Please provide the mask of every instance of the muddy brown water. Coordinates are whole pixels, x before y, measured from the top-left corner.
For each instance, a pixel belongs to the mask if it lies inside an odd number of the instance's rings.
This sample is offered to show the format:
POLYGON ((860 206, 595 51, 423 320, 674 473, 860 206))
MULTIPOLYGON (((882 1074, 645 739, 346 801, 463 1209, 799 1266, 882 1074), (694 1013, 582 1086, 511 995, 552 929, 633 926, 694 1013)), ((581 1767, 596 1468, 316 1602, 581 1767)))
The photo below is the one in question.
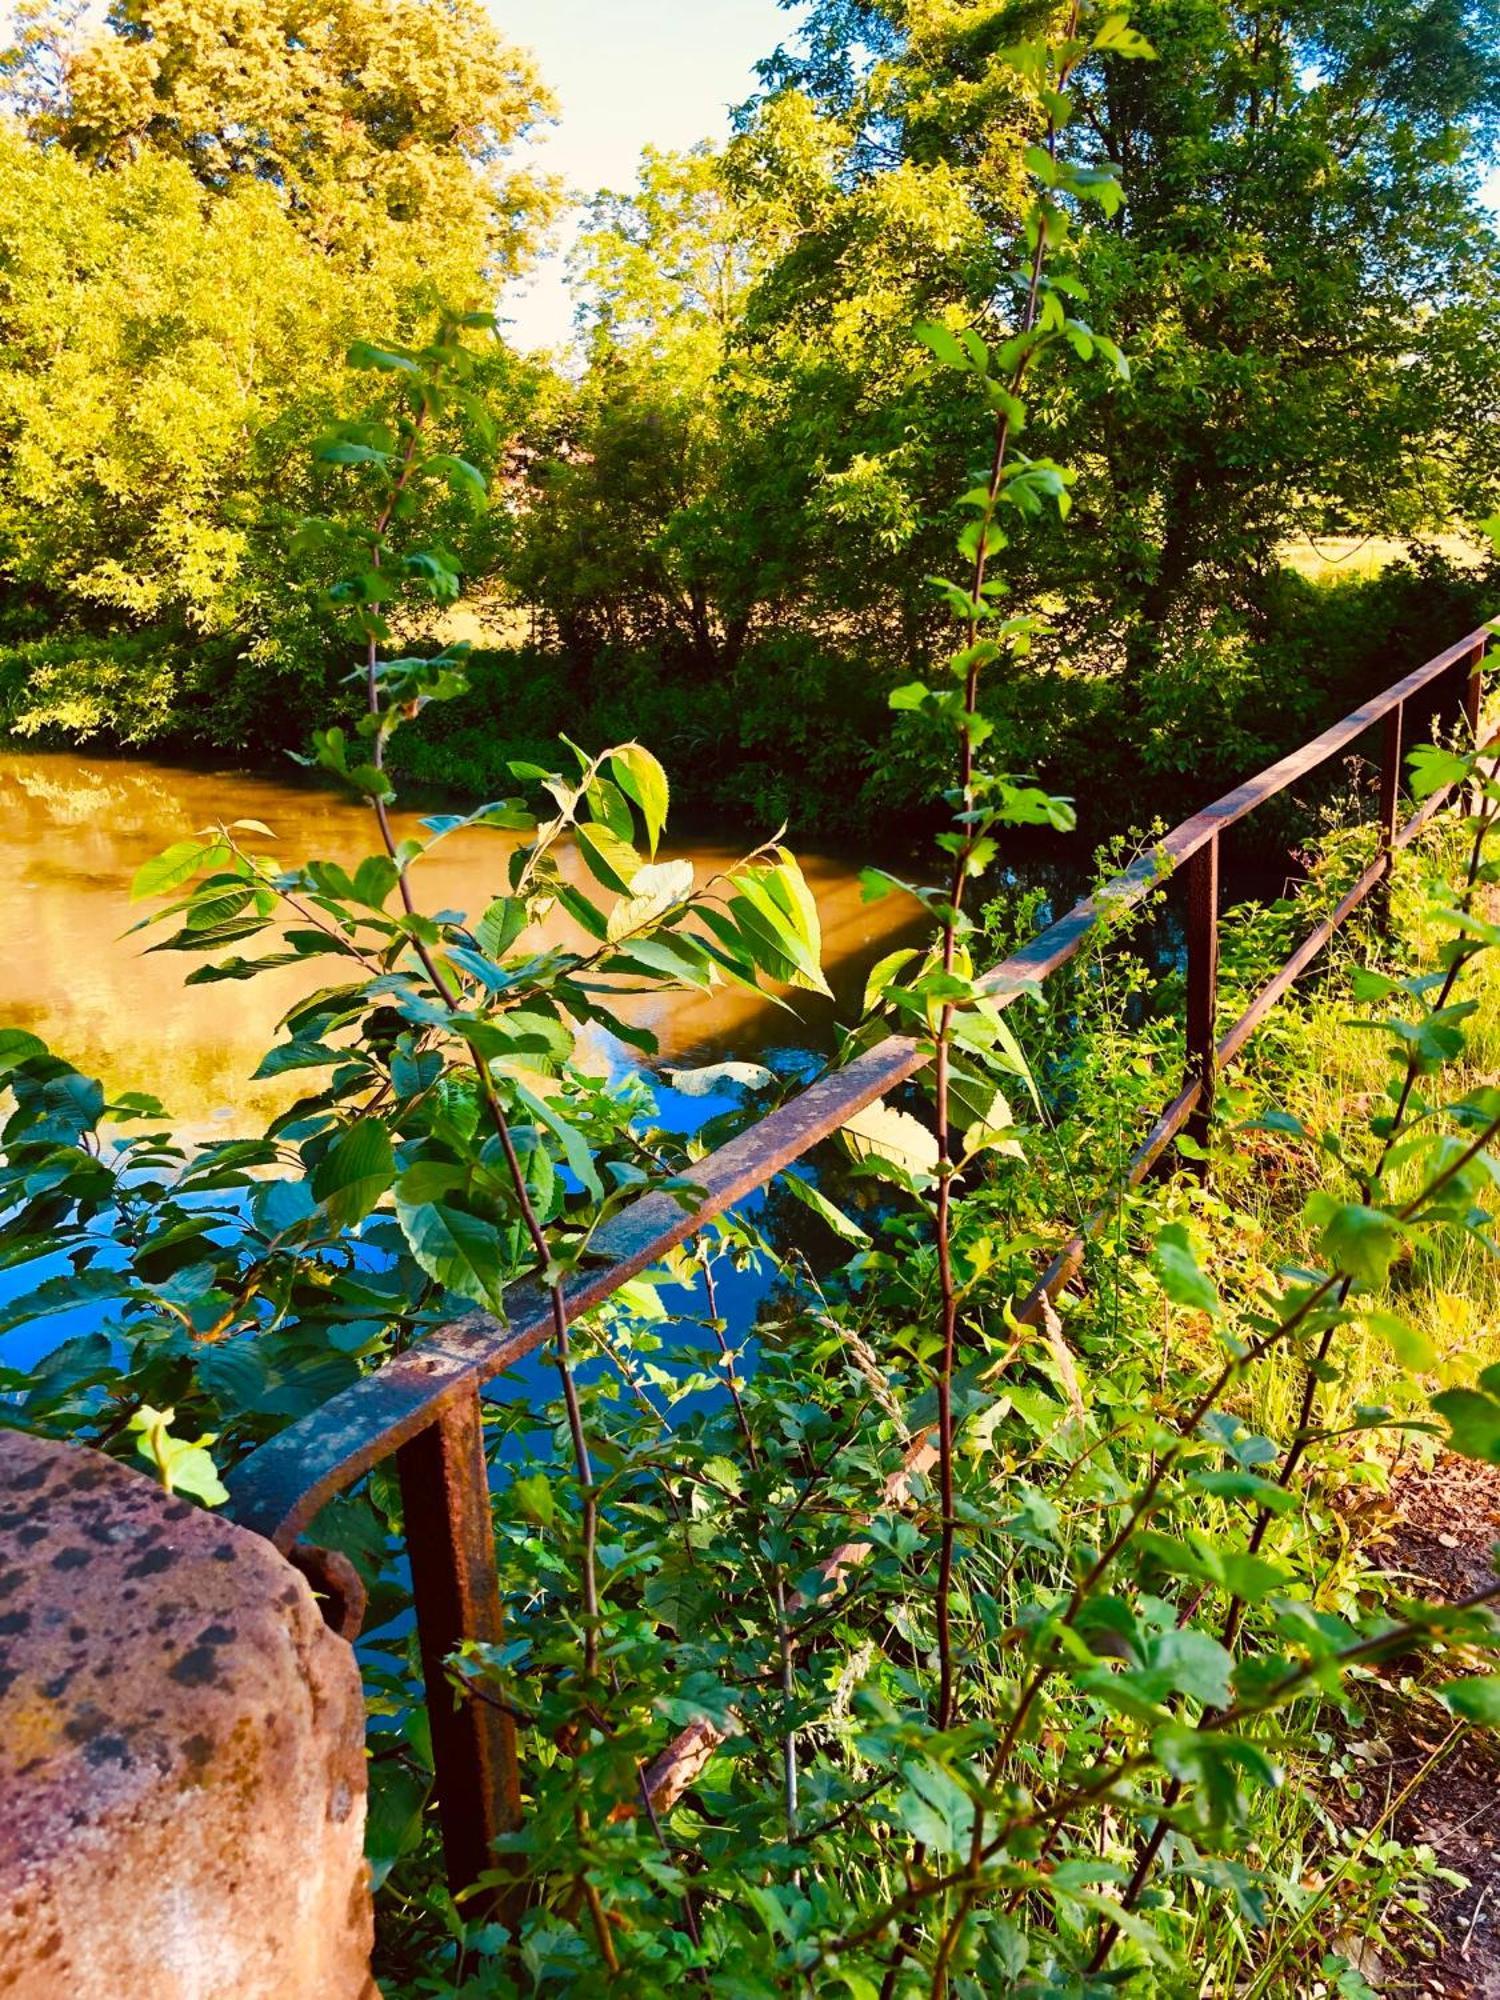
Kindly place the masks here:
MULTIPOLYGON (((129 927, 153 906, 129 902, 130 882, 142 863, 172 843, 222 820, 255 819, 273 830, 274 842, 247 835, 248 844, 289 865, 315 857, 352 866, 376 845, 370 817, 359 805, 294 780, 237 771, 185 769, 151 760, 0 750, 0 832, 6 860, 0 875, 0 917, 11 946, 0 965, 0 1025, 24 1027, 113 1090, 133 1089, 157 1096, 183 1135, 250 1128, 288 1101, 285 1084, 250 1081, 260 1056, 275 1038, 278 1018, 300 994, 330 980, 326 959, 263 974, 253 981, 184 986, 197 957, 148 949, 165 931, 128 935, 129 927)), ((854 861, 805 851, 798 855, 818 905, 835 1004, 791 994, 792 1012, 739 989, 632 997, 620 1010, 656 1035, 659 1067, 829 1047, 836 1019, 851 1019, 865 972, 878 955, 912 934, 915 906, 902 897, 863 902, 854 861)), ((478 911, 506 888, 506 864, 516 835, 468 830, 447 840, 413 872, 420 906, 478 911)), ((741 857, 721 841, 673 840, 669 833, 662 856, 690 858, 700 884, 741 857)), ((599 1034, 584 1052, 601 1073, 641 1061, 619 1042, 599 1034)), ((398 831, 414 830, 420 814, 397 814, 398 831)), ((567 855, 566 869, 586 882, 576 855, 567 855)), ((233 948, 253 957, 265 948, 253 941, 233 948)))

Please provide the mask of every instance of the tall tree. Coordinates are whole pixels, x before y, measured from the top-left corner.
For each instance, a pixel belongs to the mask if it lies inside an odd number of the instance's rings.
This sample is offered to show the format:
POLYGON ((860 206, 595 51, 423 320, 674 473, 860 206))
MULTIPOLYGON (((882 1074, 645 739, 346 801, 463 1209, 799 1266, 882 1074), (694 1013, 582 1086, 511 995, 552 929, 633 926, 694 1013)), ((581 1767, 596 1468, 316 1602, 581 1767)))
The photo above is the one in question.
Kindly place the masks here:
POLYGON ((147 151, 184 161, 204 186, 219 192, 246 178, 272 183, 312 236, 326 244, 359 234, 374 213, 401 223, 441 214, 445 232, 476 231, 502 271, 524 255, 553 195, 548 184, 513 164, 512 152, 552 106, 530 56, 504 41, 478 0, 116 0, 95 33, 80 25, 70 0, 42 0, 24 17, 9 67, 33 137, 58 142, 90 164, 118 166, 147 151))
POLYGON ((726 347, 761 255, 726 187, 717 155, 704 145, 681 155, 646 149, 634 191, 602 193, 591 203, 571 263, 588 366, 530 467, 530 498, 513 581, 551 614, 580 683, 586 688, 602 648, 656 648, 704 673, 732 670, 768 593, 768 579, 747 563, 740 515, 723 501, 748 448, 727 421, 723 369, 726 347))
MULTIPOLYGON (((335 413, 346 347, 369 328, 420 341, 438 303, 479 310, 534 245, 552 191, 513 163, 510 153, 549 104, 529 61, 506 44, 472 0, 190 0, 122 0, 101 26, 47 0, 22 17, 5 81, 14 118, 0 121, 0 576, 6 585, 0 635, 19 646, 0 669, 0 704, 10 725, 144 741, 187 736, 235 748, 297 737, 336 668, 326 617, 317 609, 315 568, 288 580, 283 555, 288 520, 318 504, 305 470, 309 444, 335 413)), ((534 373, 496 349, 484 382, 501 424, 515 423, 534 373)), ((479 545, 457 517, 452 531, 476 561, 479 545)))
POLYGON ((1133 386, 1115 410, 1087 412, 1107 465, 1100 519, 1121 559, 1132 632, 1126 666, 1136 700, 1164 644, 1180 639, 1219 602, 1257 604, 1258 588, 1288 532, 1331 525, 1391 533, 1448 524, 1455 490, 1446 467, 1453 415, 1436 393, 1435 362, 1454 316, 1487 287, 1494 226, 1476 202, 1477 166, 1491 155, 1500 100, 1500 7, 1452 0, 1290 8, 1155 0, 1136 16, 1161 58, 1085 85, 1085 114, 1120 173, 1127 204, 1084 259, 1083 277, 1141 357, 1133 386))
MULTIPOLYGON (((1360 6, 1236 5, 1224 0, 1143 0, 1130 21, 1158 52, 1154 63, 1080 65, 1071 88, 1100 151, 1116 168, 1127 200, 1082 235, 1073 275, 1135 359, 1128 391, 1040 385, 1032 449, 1053 448, 1085 469, 1076 496, 1094 524, 1059 579, 1057 537, 1049 535, 1034 567, 1023 545, 1012 558, 1020 582, 1045 572, 1067 586, 1084 663, 1121 668, 1138 703, 1164 646, 1183 645, 1217 606, 1254 610, 1287 533, 1301 521, 1399 532, 1445 521, 1453 497, 1454 425, 1428 361, 1451 348, 1455 314, 1477 340, 1492 321, 1493 222, 1477 200, 1480 170, 1493 153, 1500 96, 1500 7, 1490 0, 1365 0, 1360 6)), ((874 298, 848 354, 849 373, 880 379, 884 326, 946 300, 952 321, 1004 333, 1014 290, 1001 250, 1014 217, 1016 78, 1004 59, 1026 9, 989 0, 814 0, 800 38, 764 65, 765 93, 747 112, 739 162, 771 201, 787 177, 784 133, 815 123, 839 161, 794 255, 770 273, 748 305, 745 339, 805 372, 810 347, 836 348, 841 301, 874 298), (880 203, 906 225, 861 239, 861 214, 880 203), (835 338, 817 335, 819 305, 835 338)), ((900 390, 869 413, 866 432, 897 496, 924 497, 926 451, 912 448, 910 398, 900 390)))

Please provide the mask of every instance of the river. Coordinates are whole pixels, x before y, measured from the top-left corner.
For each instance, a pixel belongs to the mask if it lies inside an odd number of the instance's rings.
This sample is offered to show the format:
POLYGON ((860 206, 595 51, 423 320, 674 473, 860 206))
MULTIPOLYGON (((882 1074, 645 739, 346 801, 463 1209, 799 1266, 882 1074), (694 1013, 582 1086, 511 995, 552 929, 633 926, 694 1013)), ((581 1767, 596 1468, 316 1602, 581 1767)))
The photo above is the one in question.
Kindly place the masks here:
MULTIPOLYGON (((113 1090, 133 1089, 156 1095, 183 1136, 248 1129, 287 1102, 287 1085, 250 1080, 283 1012, 301 993, 329 979, 326 960, 268 973, 253 981, 184 986, 198 957, 147 949, 165 932, 126 934, 150 906, 129 902, 130 880, 143 862, 172 843, 222 820, 254 819, 270 828, 276 839, 249 842, 288 865, 317 857, 352 866, 375 845, 369 812, 309 783, 228 769, 193 770, 146 759, 8 750, 0 752, 0 831, 7 861, 0 875, 0 919, 12 944, 0 967, 0 1025, 26 1028, 113 1090)), ((657 1065, 706 1063, 731 1055, 758 1059, 773 1051, 823 1052, 831 1045, 834 1021, 854 1018, 864 974, 877 955, 913 934, 914 904, 898 896, 867 904, 861 897, 857 863, 826 854, 799 853, 822 922, 825 963, 836 1002, 796 993, 793 1013, 741 990, 652 995, 629 1004, 659 1042, 657 1065)), ((512 834, 467 831, 449 838, 414 872, 421 905, 478 912, 503 890, 512 834)), ((715 840, 673 840, 669 830, 664 853, 692 860, 700 884, 740 856, 715 840)), ((587 1050, 604 1072, 641 1060, 619 1043, 601 1035, 587 1050)), ((415 829, 418 814, 396 814, 399 831, 415 829)))

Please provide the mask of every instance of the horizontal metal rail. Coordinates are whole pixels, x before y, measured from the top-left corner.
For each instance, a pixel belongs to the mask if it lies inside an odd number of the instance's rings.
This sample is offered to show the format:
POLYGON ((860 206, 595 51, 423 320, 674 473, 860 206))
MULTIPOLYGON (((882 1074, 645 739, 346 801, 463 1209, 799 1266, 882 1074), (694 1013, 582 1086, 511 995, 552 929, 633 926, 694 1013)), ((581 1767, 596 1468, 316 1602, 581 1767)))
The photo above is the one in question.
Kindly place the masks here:
MULTIPOLYGON (((508 1323, 480 1311, 437 1330, 404 1355, 347 1389, 251 1454, 230 1480, 235 1517, 286 1550, 324 1504, 423 1427, 468 1386, 501 1375, 546 1342, 552 1330, 550 1301, 538 1286, 517 1286, 508 1323)), ((668 1194, 649 1193, 616 1215, 592 1239, 598 1266, 573 1275, 564 1291, 570 1314, 586 1312, 828 1137, 872 1103, 914 1076, 929 1059, 916 1040, 893 1036, 822 1079, 696 1165, 693 1180, 704 1195, 689 1209, 668 1194)), ((1131 908, 1166 877, 1159 856, 1176 866, 1194 856, 1222 831, 1323 764, 1452 668, 1483 652, 1487 627, 1454 645, 1299 750, 1172 830, 1156 849, 996 966, 981 983, 1001 1008, 1073 959, 1102 913, 1131 908)))
MULTIPOLYGON (((1476 733, 1487 629, 1481 627, 1306 744, 1172 830, 1154 850, 994 968, 981 983, 1002 1008, 1071 961, 1104 915, 1130 909, 1183 864, 1190 864, 1188 1079, 1134 1155, 1127 1176, 1136 1185, 1183 1129, 1209 1118, 1216 1075, 1390 868, 1391 855, 1438 809, 1440 795, 1398 829, 1399 769, 1406 706, 1454 672, 1461 678, 1461 709, 1476 733), (1344 750, 1384 722, 1380 856, 1222 1038, 1216 1035, 1218 843, 1224 831, 1344 750)), ((481 1311, 446 1324, 259 1448, 228 1478, 233 1516, 289 1553, 323 1505, 393 1453, 398 1453, 429 1701, 446 1723, 434 1745, 445 1846, 455 1887, 471 1881, 490 1841, 516 1822, 520 1795, 513 1730, 488 1721, 473 1702, 452 1722, 440 1662, 466 1639, 499 1637, 500 1616, 488 1493, 475 1447, 480 1394, 552 1335, 551 1301, 534 1283, 514 1288, 509 1323, 481 1311)), ((821 1079, 695 1166, 691 1207, 662 1192, 645 1194, 596 1232, 595 1266, 570 1275, 564 1290, 570 1316, 585 1313, 923 1068, 930 1051, 915 1040, 892 1036, 821 1079)), ((1019 1314, 1027 1321, 1077 1273, 1091 1226, 1087 1222, 1044 1272, 1019 1314)), ((653 1800, 679 1795, 681 1771, 709 1752, 697 1739, 668 1747, 647 1781, 653 1800)), ((894 1504, 925 1468, 925 1437, 887 1483, 886 1504, 894 1504)), ((334 1597, 348 1598, 347 1577, 329 1570, 334 1597)), ((863 1559, 854 1542, 833 1561, 863 1559)), ((316 1572, 313 1551, 298 1557, 316 1572)))

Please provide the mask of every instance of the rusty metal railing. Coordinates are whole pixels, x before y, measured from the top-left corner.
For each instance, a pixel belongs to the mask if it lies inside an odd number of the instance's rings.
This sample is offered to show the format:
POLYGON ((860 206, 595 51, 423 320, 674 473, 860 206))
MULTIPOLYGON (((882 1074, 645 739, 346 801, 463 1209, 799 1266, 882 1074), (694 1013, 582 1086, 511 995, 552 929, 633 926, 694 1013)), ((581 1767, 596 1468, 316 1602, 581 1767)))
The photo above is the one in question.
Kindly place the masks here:
MULTIPOLYGON (((1169 873, 1186 869, 1188 894, 1186 1072, 1182 1089, 1163 1110, 1128 1164, 1127 1184, 1139 1185, 1179 1133, 1207 1133, 1217 1077, 1347 918, 1388 875, 1393 856, 1440 807, 1446 795, 1438 792, 1402 824, 1400 774, 1409 710, 1424 694, 1435 708, 1456 680, 1457 705, 1476 739, 1481 725, 1481 669, 1489 634, 1486 627, 1466 636, 1302 747, 1173 829, 1154 851, 997 966, 983 984, 1002 1008, 1072 960, 1107 906, 1113 914, 1136 904, 1169 873), (1220 839, 1228 829, 1378 726, 1382 725, 1379 853, 1329 916, 1320 922, 1226 1032, 1217 1022, 1220 839)), ((443 1663, 464 1640, 498 1641, 503 1623, 481 1422, 483 1390, 551 1337, 551 1302, 538 1286, 515 1287, 509 1324, 481 1311, 446 1324, 255 1451, 229 1479, 232 1513, 316 1576, 330 1621, 353 1637, 362 1613, 362 1589, 347 1562, 297 1545, 322 1505, 394 1454, 402 1496, 447 1871, 454 1888, 470 1885, 489 1864, 492 1841, 519 1824, 522 1794, 514 1720, 495 1705, 450 1695, 443 1663)), ((585 1313, 923 1067, 928 1058, 916 1041, 891 1036, 774 1111, 693 1168, 701 1199, 689 1210, 665 1193, 647 1193, 601 1228, 592 1244, 600 1261, 568 1278, 564 1293, 571 1318, 585 1313)), ((722 1738, 698 1723, 667 1747, 644 1780, 654 1806, 678 1798, 722 1738)), ((1016 1316, 1028 1323, 1080 1270, 1095 1216, 1056 1253, 1016 1316)), ((922 1435, 889 1477, 878 1505, 900 1505, 935 1459, 931 1436, 922 1435)), ((869 1547, 855 1539, 824 1566, 839 1575, 861 1562, 869 1547)))

